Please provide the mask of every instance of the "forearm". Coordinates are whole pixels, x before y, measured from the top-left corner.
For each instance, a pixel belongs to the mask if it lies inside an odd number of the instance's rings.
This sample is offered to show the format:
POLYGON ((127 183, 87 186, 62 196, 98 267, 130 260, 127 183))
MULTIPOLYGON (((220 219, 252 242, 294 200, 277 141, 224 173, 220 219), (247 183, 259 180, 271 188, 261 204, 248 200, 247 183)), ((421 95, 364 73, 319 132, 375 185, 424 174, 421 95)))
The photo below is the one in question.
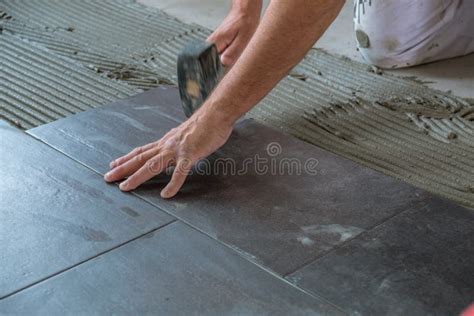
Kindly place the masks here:
POLYGON ((258 29, 239 59, 198 112, 203 115, 211 114, 221 120, 232 124, 260 101, 288 72, 294 66, 303 58, 306 53, 325 31, 336 17, 344 3, 344 0, 273 0, 267 9, 258 29))
MULTIPOLYGON (((179 191, 192 167, 196 162, 214 152, 226 142, 231 134, 234 122, 268 93, 271 89, 304 55, 316 40, 320 37, 336 16, 345 0, 273 0, 265 15, 260 27, 243 53, 209 98, 193 116, 169 132, 159 140, 140 147, 109 163, 112 169, 105 176, 105 180, 111 182, 126 178, 120 185, 120 189, 126 191, 133 190, 146 181, 167 169, 171 165, 175 166, 171 180, 161 192, 161 197, 170 198, 179 191)), ((248 41, 244 37, 239 45, 247 45, 248 41)), ((238 39, 241 28, 235 34, 238 39)), ((242 50, 238 49, 239 55, 242 50)))

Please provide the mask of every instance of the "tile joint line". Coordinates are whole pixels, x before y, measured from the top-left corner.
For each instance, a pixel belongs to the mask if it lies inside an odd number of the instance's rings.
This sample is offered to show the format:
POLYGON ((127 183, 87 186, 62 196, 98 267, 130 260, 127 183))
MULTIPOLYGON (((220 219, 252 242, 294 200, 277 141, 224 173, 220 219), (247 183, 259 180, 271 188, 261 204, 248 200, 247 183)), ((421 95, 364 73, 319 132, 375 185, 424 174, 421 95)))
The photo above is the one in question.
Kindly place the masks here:
MULTIPOLYGON (((134 192, 131 192, 132 195, 149 204, 161 211, 175 218, 174 222, 178 221, 183 223, 198 232, 217 242, 248 262, 252 264, 286 284, 307 295, 315 299, 328 304, 337 309, 345 313, 347 312, 341 307, 320 295, 319 293, 309 292, 286 279, 284 275, 280 275, 272 270, 245 256, 226 243, 213 237, 213 236, 200 229, 187 221, 180 218, 168 211, 160 207, 134 192)), ((95 173, 102 177, 102 174, 78 160, 65 153, 59 149, 47 143, 34 135, 31 134, 25 131, 28 135, 58 152, 95 173)), ((10 296, 24 289, 22 289, 7 296, 10 296)), ((5 297, 0 297, 1 301, 5 297)))
POLYGON ((178 221, 176 218, 169 222, 154 228, 142 234, 108 249, 92 256, 77 263, 51 274, 38 280, 23 287, 13 291, 1 297, 0 296, 0 301, 19 293, 29 288, 44 282, 59 275, 64 273, 77 267, 92 260, 119 248, 137 240, 148 234, 158 231, 178 221))
POLYGON ((396 213, 376 223, 359 234, 354 237, 347 240, 335 246, 334 247, 311 260, 305 263, 289 272, 285 274, 281 277, 286 278, 292 274, 318 261, 336 251, 351 242, 357 240, 371 232, 378 227, 393 219, 406 213, 411 211, 413 209, 407 209, 397 213, 396 213))

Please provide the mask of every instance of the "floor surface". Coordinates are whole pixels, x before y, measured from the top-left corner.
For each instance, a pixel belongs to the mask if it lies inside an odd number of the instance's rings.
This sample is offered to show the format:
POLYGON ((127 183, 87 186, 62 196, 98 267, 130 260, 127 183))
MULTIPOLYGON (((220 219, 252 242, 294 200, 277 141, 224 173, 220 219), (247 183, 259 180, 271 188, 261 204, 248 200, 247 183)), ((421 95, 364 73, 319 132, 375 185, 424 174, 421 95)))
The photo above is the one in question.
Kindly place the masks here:
MULTIPOLYGON (((252 114, 266 125, 247 119, 237 125, 228 144, 197 166, 176 199, 163 200, 158 195, 169 176, 158 176, 132 193, 121 193, 115 184, 106 184, 102 179, 110 160, 159 137, 184 120, 176 88, 159 86, 173 79, 176 53, 187 39, 207 37, 208 31, 184 24, 157 11, 125 1, 92 1, 85 10, 80 1, 58 2, 52 10, 36 3, 6 0, 0 4, 7 14, 1 14, 0 65, 5 76, 0 95, 0 116, 15 122, 14 110, 21 112, 25 123, 20 128, 38 127, 24 132, 0 120, 0 177, 5 181, 0 190, 0 314, 100 314, 321 315, 458 315, 474 298, 474 212, 429 192, 448 192, 456 202, 472 201, 473 117, 469 106, 455 98, 434 92, 410 81, 369 72, 364 64, 334 70, 333 64, 346 65, 346 61, 314 49, 295 70, 307 75, 304 81, 289 75, 252 114), (450 106, 433 109, 417 102, 405 108, 367 105, 359 96, 379 100, 382 88, 397 85, 399 94, 413 98, 431 96, 450 106), (286 127, 304 140, 319 139, 315 147, 278 130, 286 127), (409 183, 424 171, 416 188, 385 174, 405 177, 409 183), (424 116, 407 119, 410 111, 429 112, 424 116), (140 48, 131 55, 129 46, 120 44, 126 38, 131 46, 140 48), (299 104, 317 104, 311 113, 299 104), (109 27, 119 18, 124 29, 109 27), (108 20, 96 19, 107 10, 108 20), (158 87, 137 95, 138 90, 158 87), (362 153, 371 161, 368 169, 362 153), (457 139, 447 137, 455 130, 457 139), (380 89, 370 83, 378 80, 380 89)), ((395 72, 403 76, 417 75, 421 81, 434 81, 433 87, 473 98, 474 55, 395 72)), ((229 1, 141 0, 183 20, 214 28, 228 11, 229 1)), ((349 0, 340 16, 316 46, 333 53, 361 60, 353 45, 351 11, 349 0)))
POLYGON ((365 314, 455 315, 469 304, 474 294, 473 265, 474 213, 460 206, 248 119, 240 122, 226 145, 196 167, 179 194, 171 200, 160 199, 159 192, 170 176, 160 175, 131 193, 121 193, 116 185, 104 183, 102 177, 110 160, 160 136, 183 120, 177 89, 161 87, 103 107, 86 111, 24 132, 0 122, 1 177, 7 183, 0 188, 0 224, 2 252, 0 259, 0 314, 113 313, 137 313, 231 315, 352 315, 365 314))

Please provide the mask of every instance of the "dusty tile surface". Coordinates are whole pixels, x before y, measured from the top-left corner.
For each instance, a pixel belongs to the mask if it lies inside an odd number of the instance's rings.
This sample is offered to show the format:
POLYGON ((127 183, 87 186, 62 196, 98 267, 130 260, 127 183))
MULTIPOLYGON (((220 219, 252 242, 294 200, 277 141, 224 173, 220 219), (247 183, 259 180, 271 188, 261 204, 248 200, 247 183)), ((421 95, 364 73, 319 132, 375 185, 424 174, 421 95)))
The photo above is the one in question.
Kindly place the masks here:
POLYGON ((437 198, 432 198, 420 204, 415 204, 406 212, 390 220, 373 230, 346 244, 333 252, 289 276, 289 280, 313 293, 317 293, 355 314, 368 315, 457 315, 472 302, 474 295, 474 221, 474 212, 437 198))

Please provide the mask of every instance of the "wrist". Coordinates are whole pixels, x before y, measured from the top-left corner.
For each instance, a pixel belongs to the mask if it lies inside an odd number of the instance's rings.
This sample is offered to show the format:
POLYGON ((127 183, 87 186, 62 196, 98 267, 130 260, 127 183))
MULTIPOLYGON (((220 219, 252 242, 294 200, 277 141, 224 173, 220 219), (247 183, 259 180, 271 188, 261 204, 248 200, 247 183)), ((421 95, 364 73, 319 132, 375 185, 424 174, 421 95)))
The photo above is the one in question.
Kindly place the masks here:
POLYGON ((230 105, 218 102, 211 99, 208 99, 195 114, 199 120, 207 121, 209 125, 213 125, 229 129, 231 129, 237 120, 240 118, 241 114, 234 111, 230 105))

